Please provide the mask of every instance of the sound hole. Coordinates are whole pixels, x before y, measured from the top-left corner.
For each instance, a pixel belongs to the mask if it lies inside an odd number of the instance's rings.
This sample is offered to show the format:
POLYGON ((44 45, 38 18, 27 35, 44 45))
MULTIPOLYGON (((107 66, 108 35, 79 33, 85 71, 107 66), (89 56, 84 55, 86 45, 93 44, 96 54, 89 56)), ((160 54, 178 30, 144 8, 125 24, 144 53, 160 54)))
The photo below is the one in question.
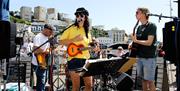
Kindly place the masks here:
POLYGON ((72 52, 74 52, 74 48, 72 48, 72 52))

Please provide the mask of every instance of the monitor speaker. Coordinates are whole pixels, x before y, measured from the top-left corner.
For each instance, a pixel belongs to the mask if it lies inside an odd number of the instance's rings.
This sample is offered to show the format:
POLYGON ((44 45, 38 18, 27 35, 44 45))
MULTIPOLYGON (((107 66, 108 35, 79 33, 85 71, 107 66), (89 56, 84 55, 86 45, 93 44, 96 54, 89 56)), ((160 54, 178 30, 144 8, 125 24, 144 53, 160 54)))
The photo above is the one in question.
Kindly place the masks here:
POLYGON ((16 25, 15 23, 11 23, 8 21, 0 21, 0 59, 9 58, 15 57, 16 55, 16 45, 15 41, 16 35, 16 25))
POLYGON ((163 49, 165 52, 165 54, 164 59, 168 60, 172 63, 177 63, 177 52, 179 52, 179 50, 177 48, 179 44, 179 37, 178 39, 179 35, 179 30, 177 31, 176 23, 174 21, 170 21, 170 22, 165 23, 165 28, 163 28, 163 49))

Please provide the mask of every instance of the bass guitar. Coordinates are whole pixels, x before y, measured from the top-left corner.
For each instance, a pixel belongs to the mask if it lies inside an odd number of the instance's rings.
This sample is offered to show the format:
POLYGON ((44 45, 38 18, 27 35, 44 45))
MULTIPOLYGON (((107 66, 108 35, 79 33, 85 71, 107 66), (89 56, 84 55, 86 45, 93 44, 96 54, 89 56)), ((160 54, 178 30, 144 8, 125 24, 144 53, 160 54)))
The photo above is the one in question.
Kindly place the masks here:
POLYGON ((82 51, 92 49, 95 47, 84 47, 84 45, 80 44, 81 45, 77 45, 73 43, 72 43, 70 44, 69 45, 67 49, 67 52, 69 56, 73 57, 79 54, 82 54, 82 51))
MULTIPOLYGON (((128 56, 132 57, 136 57, 137 53, 138 44, 133 42, 130 49, 130 55, 128 56)), ((137 26, 138 26, 139 20, 138 20, 135 25, 133 29, 133 37, 135 35, 135 31, 137 26)))

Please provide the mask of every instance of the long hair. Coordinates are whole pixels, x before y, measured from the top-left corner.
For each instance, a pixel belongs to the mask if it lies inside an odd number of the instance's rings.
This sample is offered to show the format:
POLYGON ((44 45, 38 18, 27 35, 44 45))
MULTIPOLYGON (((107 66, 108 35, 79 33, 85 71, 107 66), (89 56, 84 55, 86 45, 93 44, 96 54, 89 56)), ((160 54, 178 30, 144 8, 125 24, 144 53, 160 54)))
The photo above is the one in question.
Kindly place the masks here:
MULTIPOLYGON (((89 20, 87 15, 85 15, 85 19, 83 27, 84 27, 85 33, 87 38, 88 38, 89 26, 89 20)), ((78 27, 79 29, 79 26, 77 20, 76 18, 75 23, 74 25, 78 27)))

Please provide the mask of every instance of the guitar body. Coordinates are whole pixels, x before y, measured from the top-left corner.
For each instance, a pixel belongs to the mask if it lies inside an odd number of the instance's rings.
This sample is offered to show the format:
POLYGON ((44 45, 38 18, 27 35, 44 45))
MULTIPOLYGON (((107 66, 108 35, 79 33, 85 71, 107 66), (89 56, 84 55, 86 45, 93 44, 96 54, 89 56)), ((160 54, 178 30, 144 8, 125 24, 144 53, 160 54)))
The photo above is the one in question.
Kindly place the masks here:
POLYGON ((81 48, 85 48, 84 47, 83 45, 77 45, 73 43, 69 44, 69 45, 67 49, 67 52, 69 56, 73 57, 77 55, 78 54, 82 54, 81 48))
POLYGON ((138 44, 137 44, 133 42, 132 45, 131 52, 130 50, 130 55, 128 56, 132 57, 136 57, 138 49, 138 44))
POLYGON ((47 68, 46 55, 48 54, 36 54, 36 56, 39 66, 43 69, 47 69, 47 68))

